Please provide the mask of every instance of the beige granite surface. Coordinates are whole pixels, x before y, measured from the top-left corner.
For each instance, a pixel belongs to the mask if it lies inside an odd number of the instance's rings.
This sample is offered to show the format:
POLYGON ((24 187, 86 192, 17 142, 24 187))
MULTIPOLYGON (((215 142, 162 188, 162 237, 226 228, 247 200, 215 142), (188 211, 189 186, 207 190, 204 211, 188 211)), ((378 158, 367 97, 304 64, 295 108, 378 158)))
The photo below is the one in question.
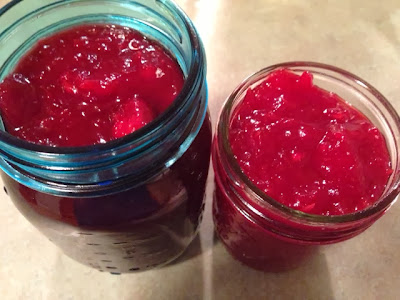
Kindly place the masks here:
MULTIPOLYGON (((208 188, 206 213, 200 234, 182 259, 174 264, 161 269, 137 274, 116 276, 97 272, 79 264, 66 257, 19 214, 1 189, 0 194, 0 299, 232 299, 400 299, 400 203, 395 204, 389 212, 365 233, 351 240, 321 249, 319 255, 308 264, 294 271, 280 274, 264 273, 252 270, 233 260, 218 241, 214 240, 210 209, 212 186, 210 179, 208 188)), ((214 122, 223 101, 237 84, 246 76, 262 67, 284 61, 299 60, 311 60, 335 65, 346 69, 367 80, 382 92, 400 112, 400 0, 394 0, 212 0, 178 0, 180 4, 193 20, 201 34, 207 51, 210 109, 214 122)), ((0 0, 0 7, 8 1, 0 0)))

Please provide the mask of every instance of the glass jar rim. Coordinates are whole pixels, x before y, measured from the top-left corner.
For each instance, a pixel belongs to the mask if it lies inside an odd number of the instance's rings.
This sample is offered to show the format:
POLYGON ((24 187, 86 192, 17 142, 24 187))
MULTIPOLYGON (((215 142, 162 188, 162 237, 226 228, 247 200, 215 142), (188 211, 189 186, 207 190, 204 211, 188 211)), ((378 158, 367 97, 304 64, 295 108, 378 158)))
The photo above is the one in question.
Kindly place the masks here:
MULTIPOLYGON (((390 115, 395 121, 397 129, 400 131, 400 117, 387 99, 376 89, 370 84, 356 75, 342 69, 327 64, 305 61, 294 61, 276 64, 265 68, 249 76, 240 83, 230 95, 225 102, 221 110, 217 126, 217 134, 218 144, 222 145, 221 151, 225 152, 225 157, 229 166, 234 173, 233 176, 245 185, 246 191, 250 193, 253 199, 257 199, 257 204, 264 205, 269 205, 278 211, 296 219, 310 222, 318 224, 336 224, 354 222, 376 215, 386 210, 393 203, 400 191, 400 176, 392 183, 393 187, 385 197, 374 204, 362 210, 350 214, 340 215, 321 215, 311 214, 296 210, 282 204, 266 194, 253 183, 244 173, 238 163, 232 151, 229 139, 229 126, 231 119, 231 113, 234 108, 234 101, 244 93, 264 76, 273 71, 279 69, 288 69, 298 67, 307 67, 316 69, 329 71, 349 79, 366 89, 383 105, 390 115)), ((395 172, 400 166, 399 158, 397 159, 397 165, 393 167, 395 172)))
MULTIPOLYGON (((151 122, 138 130, 122 137, 103 144, 98 144, 85 146, 71 147, 55 147, 44 145, 40 145, 23 140, 11 135, 5 131, 0 130, 0 140, 14 147, 29 151, 52 155, 56 154, 75 155, 79 155, 87 153, 100 152, 106 152, 136 141, 141 140, 147 133, 155 130, 168 120, 173 118, 179 108, 183 106, 186 101, 188 96, 192 94, 192 90, 198 78, 202 63, 205 59, 201 41, 197 32, 192 22, 182 9, 173 1, 169 0, 163 0, 162 3, 169 11, 175 14, 183 24, 186 31, 190 39, 190 44, 192 48, 192 60, 190 65, 182 88, 171 105, 151 122)), ((61 0, 53 3, 41 6, 40 9, 34 11, 18 20, 7 28, 0 32, 0 36, 10 28, 17 26, 20 21, 32 14, 38 14, 43 9, 47 9, 61 4, 70 2, 76 0, 61 0)), ((23 0, 13 0, 0 9, 0 18, 13 7, 23 0)), ((115 0, 100 0, 107 1, 115 2, 115 0)), ((126 0, 118 0, 119 3, 126 0)))

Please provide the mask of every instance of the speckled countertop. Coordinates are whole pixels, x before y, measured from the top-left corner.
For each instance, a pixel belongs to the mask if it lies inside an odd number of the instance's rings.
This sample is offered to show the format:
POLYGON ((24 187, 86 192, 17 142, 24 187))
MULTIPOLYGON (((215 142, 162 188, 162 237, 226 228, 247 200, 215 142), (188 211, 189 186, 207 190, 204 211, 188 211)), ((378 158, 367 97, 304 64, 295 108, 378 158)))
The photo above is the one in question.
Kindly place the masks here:
MULTIPOLYGON (((212 186, 212 173, 208 187, 206 212, 199 236, 179 261, 162 269, 136 274, 116 276, 90 269, 73 261, 64 255, 21 216, 1 189, 0 198, 0 299, 224 299, 400 299, 400 203, 395 204, 388 213, 366 232, 351 240, 324 248, 310 263, 294 271, 278 274, 261 273, 248 268, 233 260, 214 237, 210 209, 212 186)), ((207 53, 210 111, 214 122, 224 100, 238 83, 249 74, 263 67, 280 62, 296 60, 311 60, 335 65, 353 72, 371 83, 391 101, 400 112, 400 0, 367 1, 360 0, 179 0, 178 2, 193 20, 203 39, 207 53)), ((0 0, 0 6, 6 4, 8 0, 0 0)))

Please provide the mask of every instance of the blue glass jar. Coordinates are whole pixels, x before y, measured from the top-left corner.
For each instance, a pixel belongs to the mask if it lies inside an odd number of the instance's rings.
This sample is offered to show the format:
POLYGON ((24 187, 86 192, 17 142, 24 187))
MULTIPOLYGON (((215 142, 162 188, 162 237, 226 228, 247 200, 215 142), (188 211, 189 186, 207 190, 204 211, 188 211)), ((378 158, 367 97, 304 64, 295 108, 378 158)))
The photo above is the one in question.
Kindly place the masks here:
POLYGON ((21 57, 41 38, 63 29, 83 23, 109 23, 132 27, 158 42, 171 52, 178 62, 185 76, 184 86, 174 102, 166 111, 149 124, 135 132, 124 137, 101 145, 67 148, 36 145, 16 138, 8 134, 2 126, 0 133, 0 163, 2 178, 9 196, 22 214, 36 227, 73 259, 102 271, 115 273, 139 271, 164 265, 178 257, 186 248, 195 236, 201 219, 209 162, 211 139, 211 128, 207 109, 206 64, 204 51, 198 35, 190 20, 174 3, 166 0, 137 1, 105 0, 21 1, 15 0, 0 10, 0 82, 11 72, 21 57))

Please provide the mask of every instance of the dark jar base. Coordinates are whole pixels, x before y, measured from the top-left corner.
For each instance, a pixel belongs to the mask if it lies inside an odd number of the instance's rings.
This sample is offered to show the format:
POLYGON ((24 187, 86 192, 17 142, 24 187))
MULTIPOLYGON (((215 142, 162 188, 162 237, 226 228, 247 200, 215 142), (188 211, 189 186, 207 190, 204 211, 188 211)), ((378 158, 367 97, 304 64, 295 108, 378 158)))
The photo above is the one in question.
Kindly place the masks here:
POLYGON ((227 250, 235 259, 248 266, 255 269, 267 272, 283 272, 295 269, 306 263, 318 252, 319 245, 307 244, 286 241, 275 236, 241 213, 235 205, 221 193, 217 186, 214 194, 213 211, 213 216, 217 234, 227 250))
POLYGON ((59 247, 70 257, 79 262, 102 271, 116 273, 135 272, 162 266, 172 261, 181 255, 196 235, 203 214, 205 189, 209 166, 211 139, 211 123, 208 114, 198 134, 186 152, 167 170, 153 181, 123 192, 110 195, 86 198, 62 197, 39 192, 18 183, 5 174, 1 173, 3 181, 10 197, 20 212, 40 231, 59 247))

